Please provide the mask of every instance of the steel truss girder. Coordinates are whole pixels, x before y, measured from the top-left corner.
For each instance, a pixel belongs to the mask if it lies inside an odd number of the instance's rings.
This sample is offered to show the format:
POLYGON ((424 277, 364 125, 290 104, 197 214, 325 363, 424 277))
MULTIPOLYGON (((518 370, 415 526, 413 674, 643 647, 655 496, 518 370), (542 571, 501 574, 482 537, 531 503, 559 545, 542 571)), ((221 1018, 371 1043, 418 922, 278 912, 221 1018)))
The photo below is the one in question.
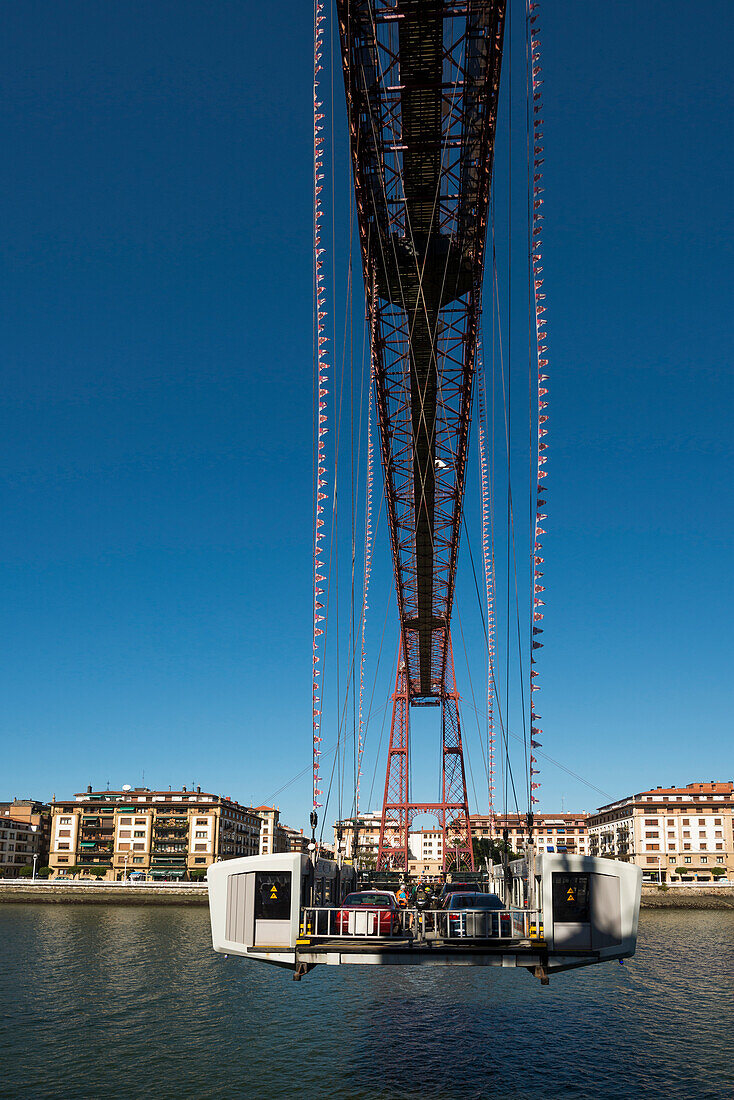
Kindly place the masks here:
POLYGON ((377 869, 409 872, 409 834, 413 819, 421 813, 435 813, 442 834, 444 871, 474 869, 474 862, 459 711, 459 696, 456 688, 452 653, 449 637, 445 688, 440 697, 442 750, 441 801, 433 803, 416 803, 410 799, 410 703, 406 662, 400 652, 393 696, 393 710, 379 842, 377 869))
POLYGON ((463 502, 477 327, 480 312, 484 254, 504 24, 504 0, 337 0, 356 200, 371 336, 371 345, 389 526, 410 703, 444 698, 448 643, 463 502))

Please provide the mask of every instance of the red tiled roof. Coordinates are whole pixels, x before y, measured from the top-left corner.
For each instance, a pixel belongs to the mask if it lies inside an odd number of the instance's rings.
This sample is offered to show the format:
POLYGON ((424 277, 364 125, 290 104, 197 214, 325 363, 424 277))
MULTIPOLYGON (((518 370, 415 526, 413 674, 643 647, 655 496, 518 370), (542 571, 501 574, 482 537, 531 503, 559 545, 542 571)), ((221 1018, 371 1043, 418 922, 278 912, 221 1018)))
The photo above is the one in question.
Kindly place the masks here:
POLYGON ((690 783, 683 787, 673 787, 669 788, 659 787, 640 792, 633 797, 640 797, 644 795, 656 795, 675 794, 679 795, 696 794, 734 794, 734 781, 728 781, 722 782, 712 781, 710 782, 698 782, 690 783))

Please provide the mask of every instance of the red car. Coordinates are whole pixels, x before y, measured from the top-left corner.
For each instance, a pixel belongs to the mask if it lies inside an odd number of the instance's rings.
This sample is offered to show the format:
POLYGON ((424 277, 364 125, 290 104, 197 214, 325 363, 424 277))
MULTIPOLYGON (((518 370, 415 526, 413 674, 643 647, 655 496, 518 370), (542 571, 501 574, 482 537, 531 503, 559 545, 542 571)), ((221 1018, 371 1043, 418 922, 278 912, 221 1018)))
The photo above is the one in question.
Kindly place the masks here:
POLYGON ((389 892, 365 891, 348 894, 336 916, 336 930, 338 934, 391 936, 399 933, 401 929, 400 911, 395 895, 389 892))

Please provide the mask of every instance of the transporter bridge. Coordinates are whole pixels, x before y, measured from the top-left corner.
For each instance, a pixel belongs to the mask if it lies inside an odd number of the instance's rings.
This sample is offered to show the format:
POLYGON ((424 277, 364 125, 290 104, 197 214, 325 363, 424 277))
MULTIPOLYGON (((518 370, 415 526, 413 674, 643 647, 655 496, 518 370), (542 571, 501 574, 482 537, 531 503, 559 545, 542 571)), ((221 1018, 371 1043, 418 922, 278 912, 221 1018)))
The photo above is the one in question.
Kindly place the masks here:
MULTIPOLYGON (((384 482, 384 499, 397 603, 399 643, 376 872, 408 879, 413 818, 433 814, 441 837, 444 878, 475 872, 459 705, 452 647, 452 619, 476 376, 482 401, 479 337, 507 0, 335 0, 346 102, 354 205, 361 252, 370 359, 371 390, 384 482), (440 727, 440 794, 435 801, 416 801, 412 795, 410 717, 415 708, 433 708, 440 727)), ((299 978, 317 964, 463 964, 525 968, 545 982, 556 971, 631 956, 635 949, 641 873, 634 865, 579 855, 535 852, 532 842, 535 762, 530 755, 527 851, 523 859, 489 868, 477 890, 497 898, 495 909, 471 901, 454 916, 441 907, 395 909, 390 891, 372 891, 356 907, 344 901, 357 887, 355 867, 342 858, 324 859, 313 836, 310 850, 217 862, 208 872, 212 932, 215 951, 288 967, 299 978)), ((316 434, 314 584, 313 827, 323 796, 320 777, 324 611, 324 506, 329 490, 325 440, 330 404, 325 245, 321 233, 327 91, 322 90, 327 17, 323 0, 316 0, 314 62, 314 219, 316 434)), ((547 407, 547 355, 541 249, 542 104, 536 3, 527 6, 529 298, 537 373, 534 431, 537 486, 533 540, 532 665, 542 627, 541 578, 547 407)), ((488 613, 491 607, 485 511, 483 521, 488 613)), ((491 671, 493 644, 490 616, 487 643, 491 671)), ((531 702, 532 737, 540 732, 531 702)), ((486 461, 483 456, 482 487, 486 499, 486 461)), ((536 688, 532 669, 528 698, 536 688)))

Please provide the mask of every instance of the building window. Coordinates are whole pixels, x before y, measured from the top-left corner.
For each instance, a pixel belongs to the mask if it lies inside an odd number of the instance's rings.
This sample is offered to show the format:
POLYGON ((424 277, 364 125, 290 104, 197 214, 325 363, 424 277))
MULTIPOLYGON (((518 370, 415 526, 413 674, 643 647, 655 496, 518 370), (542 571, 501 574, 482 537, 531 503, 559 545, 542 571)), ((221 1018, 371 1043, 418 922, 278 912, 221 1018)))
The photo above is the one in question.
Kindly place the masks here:
POLYGON ((195 851, 206 851, 206 844, 197 844, 193 847, 195 851))
POLYGON ((70 831, 69 829, 65 829, 63 830, 59 830, 58 832, 58 836, 61 837, 70 837, 70 831))
POLYGON ((206 818, 197 818, 196 821, 196 825, 207 825, 208 823, 208 819, 206 818))
POLYGON ((689 856, 684 856, 684 863, 686 864, 690 864, 691 862, 691 857, 689 856))
POLYGON ((700 859, 701 864, 707 864, 708 861, 707 856, 701 856, 700 859))
POLYGON ((195 833, 195 838, 204 838, 204 840, 207 836, 207 832, 204 830, 197 830, 195 833))
POLYGON ((199 864, 206 863, 206 858, 204 857, 195 857, 194 862, 195 864, 199 864))
POLYGON ((59 850, 69 850, 70 848, 70 844, 68 843, 63 842, 58 845, 59 850))
POLYGON ((125 818, 121 817, 118 822, 122 825, 131 825, 132 823, 132 818, 128 817, 125 818))
POLYGON ((647 857, 645 861, 649 864, 657 864, 658 860, 654 857, 647 857))
POLYGON ((686 818, 685 817, 682 821, 683 825, 690 825, 690 819, 686 818))
POLYGON ((129 851, 130 849, 130 843, 128 842, 123 842, 119 844, 119 850, 122 851, 129 851))
POLYGON ((723 850, 723 843, 716 843, 715 848, 716 846, 716 850, 723 850))
POLYGON ((143 830, 135 830, 132 835, 136 838, 144 838, 145 836, 145 831, 143 830))
POLYGON ((698 824, 701 825, 705 825, 706 823, 706 819, 704 818, 699 818, 698 820, 698 824))
POLYGON ((129 838, 131 834, 131 832, 129 829, 125 830, 120 829, 118 834, 120 838, 129 838))
POLYGON ((61 863, 68 863, 69 856, 59 856, 58 858, 58 862, 61 863))
POLYGON ((715 818, 714 820, 714 824, 719 826, 722 825, 722 819, 720 818, 715 818))
POLYGON ((691 850, 691 844, 689 843, 684 843, 683 848, 687 851, 691 850))
POLYGON ((135 820, 135 824, 138 825, 145 825, 146 823, 146 818, 144 817, 142 818, 136 818, 135 820))
POLYGON ((705 842, 701 842, 699 846, 700 850, 707 850, 707 845, 705 842))
POLYGON ((670 844, 669 843, 668 848, 670 851, 674 851, 675 849, 675 844, 670 844))
POLYGON ((145 862, 144 857, 138 856, 134 856, 132 860, 133 864, 140 864, 145 862))
POLYGON ((716 859, 716 863, 719 864, 723 864, 725 859, 721 856, 717 856, 716 859))
POLYGON ((669 856, 669 862, 670 864, 674 864, 676 862, 676 858, 675 856, 671 856, 670 858, 669 856))
POLYGON ((133 844, 133 849, 137 851, 144 850, 145 846, 144 843, 139 843, 137 842, 133 844))
POLYGON ((71 824, 72 818, 70 817, 61 817, 60 820, 60 824, 67 825, 67 824, 71 824))

